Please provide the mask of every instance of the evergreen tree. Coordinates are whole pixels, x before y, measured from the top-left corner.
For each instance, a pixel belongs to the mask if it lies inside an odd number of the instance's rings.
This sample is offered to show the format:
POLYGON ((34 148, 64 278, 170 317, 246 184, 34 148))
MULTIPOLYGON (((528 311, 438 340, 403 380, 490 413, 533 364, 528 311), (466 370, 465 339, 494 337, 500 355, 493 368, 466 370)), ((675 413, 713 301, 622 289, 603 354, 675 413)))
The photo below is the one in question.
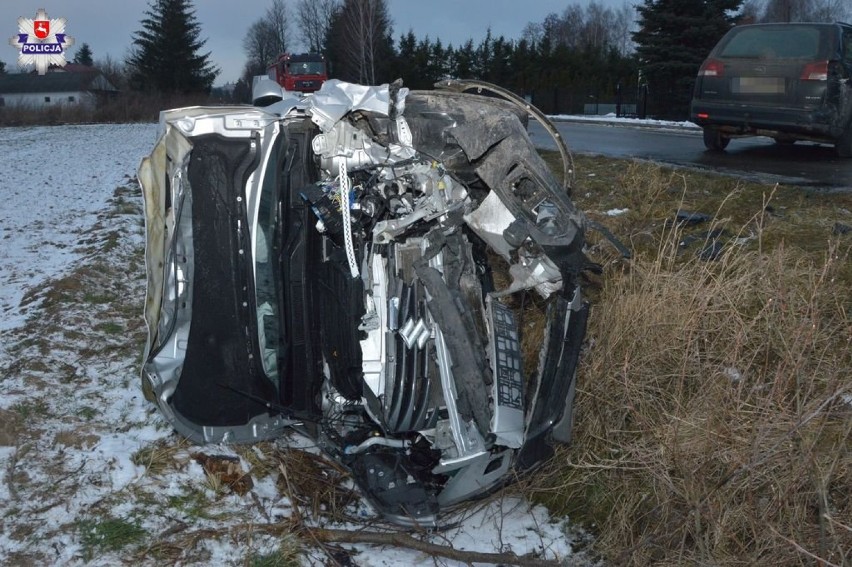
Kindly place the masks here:
POLYGON ((2 61, 0 61, 0 75, 5 75, 6 73, 6 63, 2 61))
POLYGON ((91 67, 93 66, 93 55, 92 51, 90 47, 87 43, 83 43, 77 51, 73 60, 73 63, 91 67))
POLYGON ((476 57, 476 52, 472 39, 469 39, 455 51, 455 55, 451 63, 451 67, 450 74, 454 77, 460 79, 476 79, 480 77, 475 74, 474 68, 476 57))
POLYGON ((145 13, 146 17, 141 21, 142 29, 134 33, 133 51, 127 62, 132 69, 131 86, 138 90, 159 92, 168 94, 209 92, 219 70, 209 62, 210 53, 198 54, 207 41, 200 39, 200 26, 195 17, 191 0, 150 0, 149 8, 145 13))
POLYGON ((412 29, 408 30, 407 34, 400 36, 393 69, 394 76, 403 78, 404 82, 407 86, 411 86, 411 76, 414 72, 415 63, 414 62, 417 45, 417 40, 412 29))
POLYGON ((735 20, 735 13, 740 7, 743 0, 644 0, 644 4, 637 7, 639 14, 639 31, 633 33, 641 70, 649 88, 649 99, 654 102, 651 111, 673 117, 686 117, 694 83, 700 65, 717 42, 732 26, 735 20))
POLYGON ((449 68, 448 62, 452 54, 452 46, 450 45, 444 49, 441 39, 437 37, 430 50, 428 67, 426 75, 429 81, 428 87, 431 88, 437 82, 447 76, 449 68))

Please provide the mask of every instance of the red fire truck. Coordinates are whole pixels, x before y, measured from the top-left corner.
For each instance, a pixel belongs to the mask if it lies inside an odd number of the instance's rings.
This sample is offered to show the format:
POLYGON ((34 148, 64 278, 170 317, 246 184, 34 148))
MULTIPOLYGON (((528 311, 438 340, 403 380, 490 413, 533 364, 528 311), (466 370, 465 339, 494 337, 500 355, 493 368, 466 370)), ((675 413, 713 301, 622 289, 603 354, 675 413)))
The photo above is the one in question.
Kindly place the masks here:
POLYGON ((268 76, 286 90, 307 93, 316 92, 328 78, 325 59, 323 55, 314 53, 302 54, 290 54, 286 53, 279 56, 277 60, 268 68, 268 76))

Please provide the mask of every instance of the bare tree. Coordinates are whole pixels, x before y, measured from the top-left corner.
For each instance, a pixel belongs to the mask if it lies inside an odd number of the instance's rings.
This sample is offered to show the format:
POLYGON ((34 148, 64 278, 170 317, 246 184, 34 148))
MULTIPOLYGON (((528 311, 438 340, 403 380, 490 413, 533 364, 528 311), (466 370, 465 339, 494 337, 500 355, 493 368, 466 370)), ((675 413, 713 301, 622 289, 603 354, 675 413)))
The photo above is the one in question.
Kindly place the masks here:
POLYGON ((109 81, 113 85, 120 90, 124 90, 128 86, 130 71, 127 66, 123 61, 112 58, 109 54, 104 57, 94 62, 94 67, 98 69, 109 81))
POLYGON ((544 36, 544 29, 542 23, 528 22, 525 26, 522 32, 522 39, 531 44, 536 44, 540 43, 544 36))
POLYGON ((634 50, 631 34, 634 26, 635 12, 626 2, 619 8, 613 9, 593 0, 588 4, 569 4, 560 15, 553 13, 546 16, 540 27, 542 38, 546 37, 554 47, 560 45, 573 49, 606 50, 612 48, 625 55, 634 50))
POLYGON ((386 0, 345 0, 340 10, 335 16, 340 36, 334 39, 340 42, 342 49, 337 49, 336 55, 343 67, 342 75, 363 84, 376 84, 377 68, 381 62, 377 59, 386 55, 382 50, 389 38, 390 24, 386 0))
POLYGON ((592 0, 586 7, 585 16, 585 23, 582 28, 583 46, 598 50, 608 46, 612 43, 609 36, 614 20, 614 16, 611 10, 592 0))
POLYGON ((276 45, 276 52, 283 53, 287 51, 289 40, 289 23, 288 10, 284 0, 272 0, 271 5, 266 9, 265 17, 269 24, 273 32, 276 45))
POLYGON ((257 75, 265 73, 267 67, 281 51, 276 31, 272 23, 265 18, 260 18, 250 26, 243 40, 243 47, 247 57, 246 72, 249 76, 257 75))
POLYGON ((255 75, 265 74, 268 66, 275 60, 277 56, 287 51, 290 35, 289 26, 288 11, 284 0, 273 0, 262 17, 252 23, 243 39, 243 48, 247 58, 243 75, 249 78, 255 75))
POLYGON ((760 21, 765 22, 801 22, 810 21, 821 22, 842 21, 852 17, 852 7, 847 0, 765 0, 760 21))
POLYGON ((555 13, 548 14, 543 21, 543 27, 545 35, 554 47, 558 45, 574 46, 578 37, 579 27, 575 27, 576 21, 576 10, 580 9, 575 5, 569 5, 563 12, 561 17, 555 13))
POLYGON ((812 0, 811 7, 810 20, 823 22, 844 21, 852 20, 852 4, 847 0, 812 0))
POLYGON ((609 36, 611 44, 622 55, 627 55, 635 51, 635 45, 632 39, 632 33, 635 29, 636 16, 634 8, 625 3, 614 11, 613 16, 612 25, 609 31, 609 36))
POLYGON ((306 47, 310 52, 319 53, 323 51, 334 13, 341 8, 341 0, 301 0, 297 6, 297 16, 299 24, 301 38, 306 47))

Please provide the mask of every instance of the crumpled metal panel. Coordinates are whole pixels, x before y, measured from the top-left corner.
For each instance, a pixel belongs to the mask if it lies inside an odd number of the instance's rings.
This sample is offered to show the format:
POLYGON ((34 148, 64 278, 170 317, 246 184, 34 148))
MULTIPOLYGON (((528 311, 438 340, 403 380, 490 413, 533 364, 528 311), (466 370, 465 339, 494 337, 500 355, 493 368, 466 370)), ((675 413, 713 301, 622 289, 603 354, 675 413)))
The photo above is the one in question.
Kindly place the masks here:
MULTIPOLYGON (((325 82, 318 92, 313 94, 308 101, 308 108, 314 122, 322 131, 327 132, 348 113, 358 110, 364 110, 387 116, 391 100, 391 91, 389 83, 379 86, 367 86, 344 82, 336 79, 332 79, 325 82)), ((395 101, 399 114, 403 114, 405 107, 405 99, 410 90, 403 87, 398 90, 395 101)))

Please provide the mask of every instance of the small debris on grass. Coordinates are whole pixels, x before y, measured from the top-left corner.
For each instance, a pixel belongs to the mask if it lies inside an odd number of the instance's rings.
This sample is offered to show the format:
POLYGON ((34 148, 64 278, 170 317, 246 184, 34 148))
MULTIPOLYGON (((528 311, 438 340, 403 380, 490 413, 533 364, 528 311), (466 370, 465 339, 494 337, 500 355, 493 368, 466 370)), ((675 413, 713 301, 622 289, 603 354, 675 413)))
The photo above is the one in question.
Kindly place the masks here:
POLYGON ((704 213, 687 211, 682 209, 677 211, 676 216, 676 220, 678 224, 690 226, 709 221, 711 219, 710 215, 704 213))
POLYGON ((198 452, 192 454, 192 458, 202 466, 207 474, 211 477, 215 477, 222 485, 227 487, 236 494, 243 496, 249 492, 254 486, 251 476, 247 472, 243 471, 238 457, 221 455, 208 455, 198 452))

